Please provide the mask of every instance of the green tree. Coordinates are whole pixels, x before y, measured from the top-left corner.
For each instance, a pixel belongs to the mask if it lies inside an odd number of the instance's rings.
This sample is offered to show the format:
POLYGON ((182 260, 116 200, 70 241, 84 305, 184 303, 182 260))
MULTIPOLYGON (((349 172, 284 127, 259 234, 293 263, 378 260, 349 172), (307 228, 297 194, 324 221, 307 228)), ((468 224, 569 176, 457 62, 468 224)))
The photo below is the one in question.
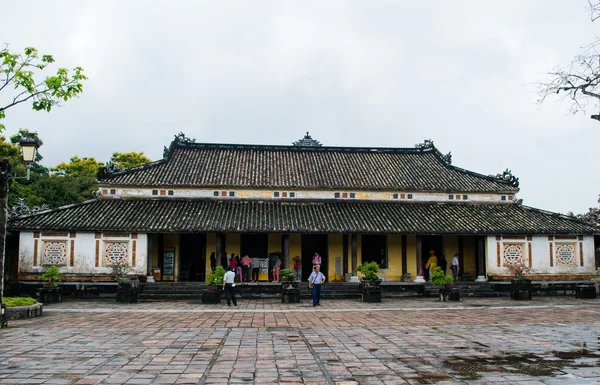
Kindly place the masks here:
POLYGON ((143 154, 143 152, 127 152, 129 153, 114 152, 110 160, 111 164, 118 169, 128 169, 140 166, 151 163, 151 159, 150 159, 143 154))
MULTIPOLYGON (((83 92, 83 82, 87 79, 81 67, 75 67, 71 72, 65 68, 58 68, 54 74, 44 76, 43 72, 55 61, 52 55, 45 54, 40 56, 37 49, 32 47, 25 47, 23 54, 11 52, 6 45, 0 52, 0 92, 5 91, 4 95, 9 89, 12 93, 0 107, 0 121, 6 117, 6 110, 22 103, 31 103, 33 110, 50 112, 53 107, 67 101, 83 92)), ((6 127, 0 123, 0 132, 6 127)))
POLYGON ((76 155, 71 158, 69 163, 62 162, 51 170, 54 171, 61 175, 79 177, 91 177, 95 178, 100 168, 104 167, 103 163, 96 161, 96 159, 92 157, 86 157, 80 158, 76 155))

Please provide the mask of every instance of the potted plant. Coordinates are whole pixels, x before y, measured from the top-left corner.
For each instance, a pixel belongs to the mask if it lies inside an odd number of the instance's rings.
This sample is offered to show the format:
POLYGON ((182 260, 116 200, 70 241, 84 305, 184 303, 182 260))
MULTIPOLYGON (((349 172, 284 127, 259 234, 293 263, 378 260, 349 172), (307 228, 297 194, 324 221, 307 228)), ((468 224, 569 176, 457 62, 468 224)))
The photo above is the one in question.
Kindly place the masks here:
POLYGON ((380 270, 379 265, 373 261, 357 265, 357 271, 363 274, 363 276, 360 282, 360 288, 363 302, 381 302, 381 280, 377 274, 380 270))
POLYGON ((435 267, 430 276, 430 281, 434 286, 439 287, 439 295, 440 301, 449 301, 447 300, 460 301, 460 294, 458 289, 454 287, 454 281, 453 276, 444 272, 440 267, 435 267))
POLYGON ((40 276, 42 279, 48 281, 44 283, 42 288, 38 290, 38 294, 39 302, 46 304, 54 302, 62 302, 62 297, 61 288, 57 285, 56 281, 59 280, 62 274, 56 266, 52 265, 40 276))
POLYGON ((536 272, 534 269, 526 265, 522 262, 514 262, 505 266, 512 277, 511 282, 511 299, 518 300, 532 300, 532 282, 528 275, 536 272))
POLYGON ((112 273, 116 277, 118 285, 116 296, 116 303, 137 303, 137 299, 139 290, 139 282, 136 275, 137 271, 129 265, 127 261, 120 261, 107 266, 112 269, 112 273))
POLYGON ((213 273, 212 273, 206 278, 205 282, 207 285, 207 292, 202 294, 202 304, 217 304, 221 302, 221 298, 222 288, 224 276, 226 272, 222 266, 218 266, 213 273))
POLYGON ((295 272, 290 269, 282 269, 279 273, 279 281, 281 282, 282 292, 282 303, 300 303, 300 290, 299 286, 300 282, 295 281, 295 272))

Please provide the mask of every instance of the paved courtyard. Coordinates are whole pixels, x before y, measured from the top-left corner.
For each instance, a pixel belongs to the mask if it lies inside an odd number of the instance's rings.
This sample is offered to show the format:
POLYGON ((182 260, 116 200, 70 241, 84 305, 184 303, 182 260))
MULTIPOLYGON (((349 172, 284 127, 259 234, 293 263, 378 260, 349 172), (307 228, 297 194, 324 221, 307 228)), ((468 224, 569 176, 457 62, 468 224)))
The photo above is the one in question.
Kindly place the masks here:
POLYGON ((242 300, 237 308, 224 305, 202 305, 195 302, 153 302, 119 306, 113 299, 66 300, 46 307, 42 318, 10 322, 10 328, 0 330, 0 384, 221 384, 225 383, 264 384, 489 384, 600 384, 600 300, 579 300, 572 297, 536 297, 533 301, 519 302, 504 298, 468 298, 458 303, 440 303, 434 298, 410 298, 386 299, 380 304, 369 304, 351 300, 324 300, 321 307, 312 307, 307 299, 297 305, 279 303, 275 300, 242 300))

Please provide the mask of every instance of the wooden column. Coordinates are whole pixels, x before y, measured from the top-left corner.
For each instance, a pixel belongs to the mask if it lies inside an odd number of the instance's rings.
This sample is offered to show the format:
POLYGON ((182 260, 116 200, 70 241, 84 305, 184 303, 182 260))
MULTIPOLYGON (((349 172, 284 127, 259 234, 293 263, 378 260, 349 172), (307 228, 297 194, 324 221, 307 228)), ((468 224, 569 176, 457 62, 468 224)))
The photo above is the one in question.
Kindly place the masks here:
POLYGON ((416 237, 416 251, 417 277, 415 278, 414 282, 425 282, 423 274, 422 259, 422 238, 419 234, 416 237))
POLYGON ((459 263, 459 277, 462 281, 462 278, 464 274, 465 269, 464 262, 464 254, 463 256, 464 250, 464 241, 463 236, 459 236, 458 239, 458 243, 459 263))
POLYGON ((147 276, 152 276, 153 274, 152 267, 153 260, 154 238, 154 234, 147 234, 147 276))
POLYGON ((477 248, 476 250, 477 254, 476 258, 477 262, 477 281, 485 281, 486 279, 485 253, 485 236, 477 236, 477 248))
POLYGON ((283 234, 282 239, 283 264, 283 268, 289 268, 289 234, 283 234))
POLYGON ((347 234, 343 234, 343 272, 344 276, 348 271, 348 236, 347 234))
POLYGON ((158 235, 158 264, 161 271, 161 281, 163 280, 164 274, 164 234, 162 233, 158 235))
POLYGON ((357 276, 357 269, 356 271, 357 265, 357 234, 352 234, 351 237, 351 248, 352 268, 352 274, 353 276, 357 276))
POLYGON ((216 266, 222 266, 222 255, 224 251, 222 247, 222 235, 219 233, 217 233, 216 236, 215 248, 216 258, 216 266))
POLYGON ((404 233, 401 237, 401 241, 402 243, 401 247, 402 267, 402 275, 408 273, 407 269, 407 237, 404 233))

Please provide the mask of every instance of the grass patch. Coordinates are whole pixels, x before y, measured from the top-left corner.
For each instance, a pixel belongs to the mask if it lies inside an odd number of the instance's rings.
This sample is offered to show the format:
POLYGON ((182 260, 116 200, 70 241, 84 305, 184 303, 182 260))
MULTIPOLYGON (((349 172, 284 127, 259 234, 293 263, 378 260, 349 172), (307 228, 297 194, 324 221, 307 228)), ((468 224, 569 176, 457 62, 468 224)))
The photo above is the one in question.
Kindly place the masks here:
POLYGON ((2 302, 8 307, 29 306, 37 304, 36 300, 30 297, 4 297, 2 302))

